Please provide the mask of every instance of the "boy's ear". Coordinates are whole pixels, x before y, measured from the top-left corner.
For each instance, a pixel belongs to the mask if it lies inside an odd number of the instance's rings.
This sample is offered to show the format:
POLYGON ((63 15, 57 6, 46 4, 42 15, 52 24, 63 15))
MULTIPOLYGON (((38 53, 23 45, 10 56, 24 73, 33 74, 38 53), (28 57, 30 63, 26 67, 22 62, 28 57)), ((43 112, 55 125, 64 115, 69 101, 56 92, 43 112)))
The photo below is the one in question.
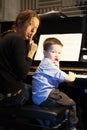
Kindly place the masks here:
POLYGON ((43 52, 44 56, 46 56, 46 51, 44 49, 43 52))

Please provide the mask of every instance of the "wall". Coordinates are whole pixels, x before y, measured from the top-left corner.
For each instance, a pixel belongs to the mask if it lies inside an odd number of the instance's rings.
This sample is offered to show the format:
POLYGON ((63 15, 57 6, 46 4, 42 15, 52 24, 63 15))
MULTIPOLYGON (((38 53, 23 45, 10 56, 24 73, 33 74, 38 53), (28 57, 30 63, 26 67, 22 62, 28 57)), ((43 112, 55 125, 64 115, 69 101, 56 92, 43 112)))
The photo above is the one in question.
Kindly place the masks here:
POLYGON ((0 21, 11 21, 15 20, 15 18, 19 12, 19 11, 27 9, 32 9, 36 11, 38 13, 45 13, 49 11, 56 10, 54 11, 59 11, 65 15, 69 17, 77 16, 81 16, 82 17, 87 14, 87 0, 0 0, 0 21))
POLYGON ((20 0, 0 0, 0 5, 1 3, 0 8, 0 20, 3 21, 14 21, 15 19, 15 18, 19 12, 20 10, 20 0))

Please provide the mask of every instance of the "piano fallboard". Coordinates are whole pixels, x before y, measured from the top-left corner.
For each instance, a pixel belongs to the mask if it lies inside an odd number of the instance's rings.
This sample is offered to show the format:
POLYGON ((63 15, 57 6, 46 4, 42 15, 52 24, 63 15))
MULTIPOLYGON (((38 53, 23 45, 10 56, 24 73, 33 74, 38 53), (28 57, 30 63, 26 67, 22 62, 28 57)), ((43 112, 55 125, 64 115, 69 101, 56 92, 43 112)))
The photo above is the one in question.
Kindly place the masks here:
POLYGON ((60 62, 60 68, 64 71, 69 72, 67 71, 72 71, 78 74, 87 74, 87 62, 83 62, 77 61, 79 62, 75 61, 70 62, 72 61, 68 61, 66 62, 60 62))

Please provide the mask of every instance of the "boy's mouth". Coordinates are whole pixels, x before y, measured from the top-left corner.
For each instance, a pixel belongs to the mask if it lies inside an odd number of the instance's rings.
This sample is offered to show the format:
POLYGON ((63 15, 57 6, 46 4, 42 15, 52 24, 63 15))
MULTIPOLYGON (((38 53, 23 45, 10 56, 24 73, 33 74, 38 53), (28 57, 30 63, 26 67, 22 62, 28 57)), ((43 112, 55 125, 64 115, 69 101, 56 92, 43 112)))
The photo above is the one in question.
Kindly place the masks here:
POLYGON ((55 58, 55 61, 59 61, 58 58, 55 58))

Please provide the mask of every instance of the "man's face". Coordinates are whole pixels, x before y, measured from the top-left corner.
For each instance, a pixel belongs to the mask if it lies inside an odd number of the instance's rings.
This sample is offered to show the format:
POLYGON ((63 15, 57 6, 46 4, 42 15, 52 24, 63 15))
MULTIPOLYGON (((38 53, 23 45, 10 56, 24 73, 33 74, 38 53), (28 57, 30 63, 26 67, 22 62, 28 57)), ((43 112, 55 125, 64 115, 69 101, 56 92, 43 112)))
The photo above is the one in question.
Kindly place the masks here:
POLYGON ((36 33, 39 26, 39 22, 38 18, 34 17, 32 17, 31 21, 28 23, 27 21, 22 28, 22 35, 24 38, 24 39, 28 40, 32 39, 35 34, 36 33))

